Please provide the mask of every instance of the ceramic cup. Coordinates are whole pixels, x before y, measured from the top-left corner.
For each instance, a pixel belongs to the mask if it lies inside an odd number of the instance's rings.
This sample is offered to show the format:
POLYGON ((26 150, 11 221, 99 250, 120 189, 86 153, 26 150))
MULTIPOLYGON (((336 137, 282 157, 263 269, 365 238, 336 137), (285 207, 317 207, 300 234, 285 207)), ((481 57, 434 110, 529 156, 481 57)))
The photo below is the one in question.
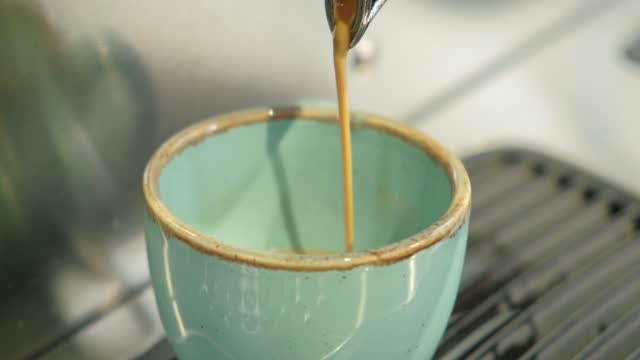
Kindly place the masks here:
POLYGON ((185 129, 164 143, 151 158, 144 175, 143 187, 147 208, 145 226, 149 265, 158 307, 169 341, 180 359, 421 359, 432 357, 451 313, 459 283, 465 250, 470 202, 470 181, 460 161, 429 137, 402 124, 373 115, 354 114, 352 132, 355 200, 355 247, 352 253, 344 253, 343 197, 339 131, 334 108, 295 107, 238 112, 211 118, 185 129))

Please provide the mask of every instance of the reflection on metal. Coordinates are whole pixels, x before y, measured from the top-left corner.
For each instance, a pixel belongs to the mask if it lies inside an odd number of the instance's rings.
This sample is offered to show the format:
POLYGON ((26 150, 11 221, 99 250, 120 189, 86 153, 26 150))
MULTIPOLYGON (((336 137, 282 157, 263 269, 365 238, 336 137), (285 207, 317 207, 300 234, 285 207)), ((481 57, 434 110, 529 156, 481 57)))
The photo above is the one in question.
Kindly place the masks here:
POLYGON ((374 67, 378 61, 379 57, 381 56, 379 46, 370 39, 364 37, 351 51, 350 67, 354 74, 359 76, 370 75, 374 71, 374 67))

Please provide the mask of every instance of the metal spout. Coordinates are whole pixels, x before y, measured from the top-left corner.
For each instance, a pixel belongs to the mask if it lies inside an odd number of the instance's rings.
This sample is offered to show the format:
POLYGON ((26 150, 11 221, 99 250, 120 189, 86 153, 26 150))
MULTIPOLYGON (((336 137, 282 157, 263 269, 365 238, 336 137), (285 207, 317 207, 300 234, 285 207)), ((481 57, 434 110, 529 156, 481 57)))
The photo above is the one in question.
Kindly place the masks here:
MULTIPOLYGON (((363 36, 372 20, 377 14, 387 0, 358 0, 358 11, 354 20, 351 35, 352 40, 350 46, 352 49, 358 43, 363 36)), ((328 22, 331 31, 335 28, 334 10, 334 4, 335 0, 325 0, 325 9, 328 22)))

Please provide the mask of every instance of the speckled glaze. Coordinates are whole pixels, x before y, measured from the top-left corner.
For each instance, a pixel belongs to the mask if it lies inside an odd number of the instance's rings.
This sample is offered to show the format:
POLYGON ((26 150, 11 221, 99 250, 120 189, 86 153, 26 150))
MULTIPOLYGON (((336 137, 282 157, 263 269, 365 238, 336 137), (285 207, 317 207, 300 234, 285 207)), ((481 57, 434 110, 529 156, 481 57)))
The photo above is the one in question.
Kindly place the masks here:
POLYGON ((356 243, 354 253, 342 253, 343 237, 339 140, 335 109, 308 108, 262 109, 224 115, 195 125, 170 138, 153 156, 145 172, 143 187, 147 208, 145 227, 150 271, 159 311, 169 340, 180 359, 427 359, 433 355, 451 312, 458 286, 465 252, 470 201, 469 178, 458 160, 427 136, 398 123, 372 115, 356 114, 353 134, 356 243), (302 255, 287 253, 307 248, 325 255, 302 255))

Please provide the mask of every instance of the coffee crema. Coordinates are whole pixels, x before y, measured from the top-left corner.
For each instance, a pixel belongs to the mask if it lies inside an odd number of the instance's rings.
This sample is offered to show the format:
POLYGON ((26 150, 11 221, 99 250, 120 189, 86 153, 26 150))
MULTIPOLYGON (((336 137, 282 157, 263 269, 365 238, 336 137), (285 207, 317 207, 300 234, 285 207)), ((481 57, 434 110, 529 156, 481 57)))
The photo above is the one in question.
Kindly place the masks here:
POLYGON ((334 13, 335 25, 333 33, 333 53, 338 102, 341 138, 342 154, 343 176, 344 212, 345 234, 345 249, 348 253, 353 250, 354 234, 353 176, 352 169, 352 162, 350 116, 347 82, 347 56, 352 39, 351 32, 353 22, 357 12, 358 0, 334 0, 334 13))

